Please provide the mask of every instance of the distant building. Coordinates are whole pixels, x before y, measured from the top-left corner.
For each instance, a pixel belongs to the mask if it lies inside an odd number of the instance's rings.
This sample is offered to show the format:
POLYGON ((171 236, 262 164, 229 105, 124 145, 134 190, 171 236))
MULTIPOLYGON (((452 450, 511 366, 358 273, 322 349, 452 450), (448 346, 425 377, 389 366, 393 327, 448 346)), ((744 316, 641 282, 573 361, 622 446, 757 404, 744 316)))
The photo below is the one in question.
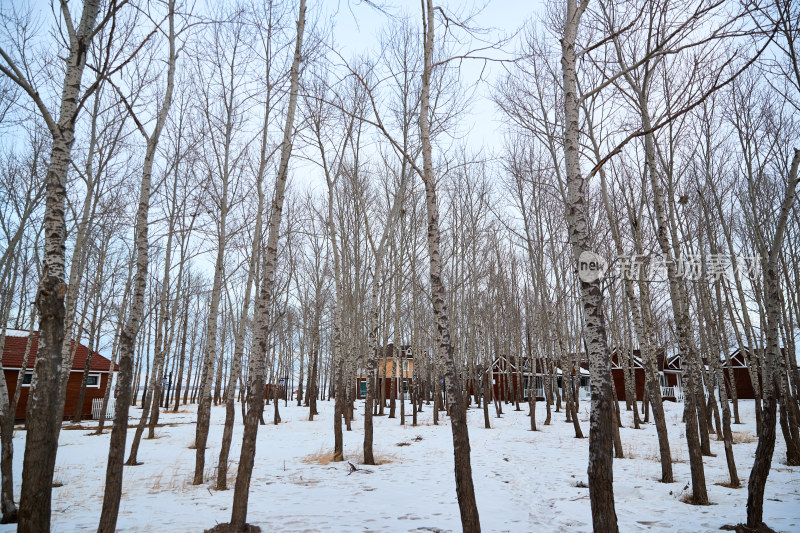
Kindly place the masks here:
MULTIPOLYGON (((395 347, 392 342, 383 348, 378 348, 377 367, 377 384, 375 394, 375 399, 380 399, 382 386, 384 393, 384 398, 391 399, 394 390, 395 399, 400 396, 400 387, 407 398, 413 382, 414 368, 414 358, 413 351, 410 345, 402 345, 395 354, 395 347), (398 368, 395 368, 395 355, 397 359, 398 368), (394 388, 392 385, 394 380, 394 388)), ((356 394, 357 398, 362 399, 366 398, 367 375, 359 375, 357 379, 357 387, 356 394)))
MULTIPOLYGON (((491 381, 493 389, 493 397, 501 401, 514 401, 514 391, 518 386, 518 377, 522 378, 521 397, 527 401, 531 393, 535 394, 537 400, 545 400, 544 384, 545 380, 545 361, 540 358, 535 359, 535 372, 531 371, 532 365, 528 357, 518 357, 517 362, 521 367, 518 372, 517 366, 505 356, 499 356, 494 359, 490 368, 487 372, 491 371, 491 381)), ((577 370, 573 369, 572 373, 575 378, 575 383, 582 398, 588 397, 589 377, 589 371, 584 367, 577 370)), ((562 371, 559 367, 554 369, 557 388, 562 386, 562 371)))
MULTIPOLYGON (((17 385, 30 332, 19 330, 7 330, 2 357, 2 366, 8 389, 9 398, 13 398, 17 385)), ((103 398, 108 380, 112 375, 110 360, 94 351, 90 362, 89 371, 81 413, 83 417, 92 417, 92 401, 97 398, 103 398)), ((71 371, 67 383, 63 418, 71 418, 76 410, 86 361, 89 356, 89 349, 84 345, 79 343, 76 349, 74 339, 71 343, 71 348, 76 350, 71 371)), ((38 348, 38 332, 33 332, 31 347, 22 382, 22 388, 15 414, 15 420, 25 420, 27 404, 38 348)), ((115 364, 114 371, 119 369, 115 364)))
MULTIPOLYGON (((545 396, 544 389, 546 364, 544 359, 539 358, 535 359, 535 372, 531 371, 532 365, 527 357, 517 357, 516 361, 520 368, 503 355, 494 359, 490 368, 494 397, 502 401, 513 401, 513 391, 517 386, 518 377, 522 379, 522 397, 525 401, 533 390, 537 400, 543 400, 545 396)), ((662 349, 657 354, 657 369, 662 396, 664 400, 675 401, 682 400, 680 355, 667 359, 662 349)), ((620 362, 617 350, 611 350, 611 371, 618 400, 626 402, 625 373, 629 369, 620 362)), ((639 349, 633 351, 631 361, 631 369, 637 401, 642 401, 645 389, 645 372, 639 349)), ((590 379, 589 364, 584 355, 576 358, 581 361, 579 371, 572 370, 577 391, 582 399, 588 399, 590 392, 590 379)), ((557 387, 562 388, 562 368, 554 368, 553 375, 557 387)), ((470 388, 472 394, 472 382, 470 388)))
MULTIPOLYGON (((615 389, 619 401, 628 401, 625 387, 625 372, 631 371, 634 382, 634 388, 637 401, 643 401, 646 381, 644 363, 639 349, 634 349, 631 354, 629 366, 620 361, 618 351, 614 349, 611 354, 611 366, 615 389)), ((656 370, 658 374, 661 391, 662 399, 670 401, 677 401, 682 398, 681 379, 682 372, 680 356, 676 354, 668 359, 663 350, 657 350, 656 355, 656 370)))

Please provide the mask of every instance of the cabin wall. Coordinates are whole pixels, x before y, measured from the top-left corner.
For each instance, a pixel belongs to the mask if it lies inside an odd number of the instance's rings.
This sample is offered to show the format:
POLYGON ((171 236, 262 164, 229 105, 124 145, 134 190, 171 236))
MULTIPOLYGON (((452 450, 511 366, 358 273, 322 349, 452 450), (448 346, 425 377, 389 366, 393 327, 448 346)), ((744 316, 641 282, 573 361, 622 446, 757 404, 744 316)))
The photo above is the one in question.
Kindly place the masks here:
MULTIPOLYGON (((83 375, 83 371, 72 371, 68 380, 63 417, 67 419, 72 417, 76 411, 83 375)), ((81 413, 83 418, 91 418, 92 399, 103 398, 109 375, 108 373, 100 373, 100 387, 91 387, 87 386, 81 413)), ((24 420, 26 416, 27 403, 30 387, 23 386, 15 414, 15 420, 20 421, 24 420)), ((3 369, 9 393, 9 400, 13 399, 16 389, 19 371, 15 369, 3 369)), ((97 372, 90 372, 90 374, 97 374, 97 372)))
MULTIPOLYGON (((755 392, 749 372, 746 368, 733 368, 734 380, 736 386, 737 396, 738 399, 755 399, 755 392)), ((729 398, 731 395, 731 391, 727 368, 723 372, 729 398)))
MULTIPOLYGON (((620 368, 612 369, 612 374, 616 391, 617 397, 619 401, 627 401, 624 370, 620 368)), ((633 372, 635 380, 635 385, 636 401, 643 401, 645 386, 645 376, 644 369, 640 368, 635 368, 633 372)))
MULTIPOLYGON (((375 393, 375 400, 380 402, 381 394, 381 387, 383 387, 385 399, 390 400, 393 396, 398 400, 400 396, 400 391, 399 387, 402 386, 402 381, 408 382, 408 388, 404 395, 405 399, 409 399, 410 392, 413 385, 413 378, 408 377, 406 378, 398 379, 395 388, 395 395, 392 394, 392 382, 393 378, 378 378, 375 393)), ((366 399, 365 390, 366 378, 362 377, 358 377, 356 381, 356 386, 355 397, 359 399, 366 399)))
POLYGON ((277 397, 281 400, 285 399, 286 393, 285 387, 282 385, 276 385, 267 383, 269 384, 265 384, 265 392, 264 396, 265 400, 273 400, 277 392, 277 397))

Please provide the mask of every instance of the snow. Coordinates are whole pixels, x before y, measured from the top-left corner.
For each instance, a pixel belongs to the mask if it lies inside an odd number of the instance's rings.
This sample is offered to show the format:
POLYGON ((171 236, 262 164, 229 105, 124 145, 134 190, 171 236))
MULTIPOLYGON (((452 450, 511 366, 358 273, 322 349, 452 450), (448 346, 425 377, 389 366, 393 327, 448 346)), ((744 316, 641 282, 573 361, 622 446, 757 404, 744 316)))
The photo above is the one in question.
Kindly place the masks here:
POLYGON ((6 336, 9 337, 23 337, 27 338, 30 334, 30 330, 25 330, 13 329, 10 328, 6 329, 6 336))
MULTIPOLYGON (((321 464, 310 459, 333 450, 332 402, 322 401, 314 421, 307 421, 307 408, 280 405, 283 424, 260 426, 247 520, 267 531, 461 531, 453 473, 452 437, 447 418, 442 414, 438 427, 431 424, 432 406, 425 406, 417 428, 386 417, 375 417, 375 447, 378 466, 360 466, 364 418, 359 411, 351 432, 344 431, 345 455, 362 470, 350 474, 347 463, 321 464)), ((545 405, 537 402, 538 432, 530 432, 526 406, 518 413, 508 404, 501 419, 490 409, 492 429, 483 429, 483 411, 472 408, 469 412, 473 475, 483 531, 592 531, 587 482, 588 439, 574 439, 572 424, 565 423, 563 413, 554 413, 552 424, 544 427, 545 405)), ((627 458, 614 462, 616 508, 621 531, 648 530, 678 532, 717 531, 721 525, 745 521, 747 491, 716 485, 728 481, 722 443, 712 439, 714 457, 704 458, 711 506, 697 507, 679 501, 688 492, 689 470, 681 417, 682 404, 666 403, 676 483, 659 483, 660 468, 654 424, 648 424, 641 430, 632 430, 631 414, 621 405, 625 426, 620 433, 627 458)), ((236 463, 229 469, 229 491, 214 491, 212 473, 216 466, 225 408, 213 407, 206 463, 209 482, 200 486, 190 485, 194 464, 194 408, 189 405, 176 414, 162 412, 156 440, 143 440, 138 456, 144 465, 126 468, 118 531, 199 531, 230 519, 236 463)), ((100 513, 109 435, 90 436, 96 422, 84 422, 85 430, 62 430, 54 481, 63 485, 53 488, 53 532, 95 531, 100 513)), ((775 456, 767 487, 764 516, 766 523, 778 531, 800 531, 800 468, 785 466, 785 447, 779 430, 775 456)), ((734 444, 739 476, 746 483, 757 442, 734 444)), ((739 402, 744 424, 732 428, 743 435, 754 434, 752 401, 739 402)), ((25 432, 19 428, 15 434, 15 491, 18 496, 25 432)), ((240 411, 237 403, 237 424, 230 458, 237 460, 241 442, 240 411)), ((580 406, 581 427, 588 434, 588 402, 580 406)), ((265 420, 272 421, 271 405, 265 410, 265 420)), ((0 531, 14 531, 14 525, 6 525, 0 531)))

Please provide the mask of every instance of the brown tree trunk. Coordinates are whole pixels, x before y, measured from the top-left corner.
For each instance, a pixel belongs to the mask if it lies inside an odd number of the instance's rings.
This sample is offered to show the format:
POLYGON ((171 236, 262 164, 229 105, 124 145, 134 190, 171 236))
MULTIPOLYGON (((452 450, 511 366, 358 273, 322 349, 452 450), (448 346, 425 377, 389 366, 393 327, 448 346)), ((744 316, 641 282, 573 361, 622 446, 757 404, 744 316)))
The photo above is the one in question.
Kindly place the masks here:
POLYGON ((763 523, 763 501, 767 477, 770 471, 776 436, 776 426, 777 394, 780 387, 776 365, 781 352, 778 343, 780 304, 780 287, 778 273, 778 258, 787 224, 787 220, 793 205, 798 178, 798 167, 800 163, 800 150, 795 149, 785 194, 775 232, 773 237, 765 270, 765 290, 767 314, 767 328, 766 372, 763 382, 765 405, 763 411, 762 427, 748 484, 747 515, 747 525, 751 528, 759 528, 763 523))
MULTIPOLYGON (((589 458, 588 477, 594 531, 613 532, 618 531, 613 489, 613 424, 610 358, 607 343, 602 290, 599 278, 590 281, 580 280, 584 321, 584 334, 592 377, 591 384, 591 428, 589 440, 589 458)), ((577 92, 576 43, 580 19, 588 4, 588 0, 582 0, 579 6, 575 0, 567 0, 563 34, 561 42, 564 101, 564 149, 568 191, 566 214, 575 265, 583 252, 591 252, 585 203, 586 180, 581 176, 580 161, 580 142, 579 101, 577 92)))
POLYGON ((136 270, 133 282, 134 287, 130 313, 121 335, 120 346, 120 362, 115 393, 116 399, 116 407, 110 439, 103 504, 97 533, 110 533, 116 530, 122 487, 124 453, 128 427, 128 416, 132 393, 133 369, 133 358, 143 312, 144 298, 148 273, 148 217, 151 189, 152 168, 159 139, 168 114, 172 99, 177 51, 175 39, 174 16, 175 9, 174 0, 170 0, 169 5, 168 22, 169 54, 166 89, 153 132, 150 136, 140 130, 148 142, 143 166, 139 200, 135 224, 136 270))
MULTIPOLYGON (((10 409, 7 385, 4 372, 0 368, 0 513, 0 524, 13 523, 17 521, 17 509, 13 496, 13 472, 12 468, 13 458, 13 431, 15 411, 10 409)), ((0 333, 0 355, 4 349, 6 336, 5 317, 3 317, 3 324, 0 333)), ((24 369, 20 369, 20 373, 24 373, 24 369)))
POLYGON ((462 399, 462 391, 456 371, 452 346, 450 340, 450 328, 446 304, 447 296, 441 274, 439 219, 429 120, 430 106, 430 90, 434 45, 434 8, 432 0, 426 0, 423 4, 424 52, 419 122, 422 145, 423 165, 423 179, 425 187, 428 218, 428 246, 430 266, 430 282, 434 314, 440 343, 438 351, 444 359, 446 370, 445 374, 454 450, 456 490, 461 516, 462 530, 466 533, 476 533, 480 531, 480 523, 471 472, 470 448, 465 405, 462 399))
POLYGON ((230 526, 240 529, 245 529, 252 471, 254 463, 259 419, 263 411, 264 403, 264 364, 263 360, 267 350, 266 342, 270 319, 269 311, 275 278, 277 255, 277 246, 290 157, 292 149, 292 138, 298 91, 306 6, 305 0, 300 0, 295 49, 290 74, 290 92, 281 150, 281 154, 275 186, 270 216, 269 231, 266 248, 262 261, 262 278, 260 292, 257 304, 260 319, 254 337, 250 357, 250 368, 247 401, 248 405, 237 477, 234 492, 230 526))
POLYGON ((69 51, 63 80, 58 122, 54 121, 35 92, 23 81, 21 72, 14 67, 20 84, 32 96, 44 115, 53 138, 46 179, 46 200, 43 224, 45 240, 41 278, 35 299, 39 310, 39 345, 27 410, 27 431, 23 464, 18 531, 40 533, 50 531, 51 495, 62 409, 60 387, 62 372, 69 373, 69 369, 62 369, 61 353, 64 339, 65 295, 68 289, 65 283, 66 193, 66 180, 78 111, 78 98, 87 55, 94 33, 100 2, 96 0, 85 0, 77 31, 70 22, 69 28, 69 51))

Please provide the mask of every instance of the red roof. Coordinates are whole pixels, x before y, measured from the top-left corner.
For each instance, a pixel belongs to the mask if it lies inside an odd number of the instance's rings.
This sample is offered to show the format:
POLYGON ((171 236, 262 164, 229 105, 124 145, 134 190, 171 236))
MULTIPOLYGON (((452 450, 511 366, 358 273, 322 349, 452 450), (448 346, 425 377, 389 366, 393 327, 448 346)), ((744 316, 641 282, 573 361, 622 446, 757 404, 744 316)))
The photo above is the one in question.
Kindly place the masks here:
MULTIPOLYGON (((6 336, 2 357, 2 364, 3 368, 21 368, 28 338, 26 334, 25 336, 6 336)), ((97 372, 109 372, 110 361, 95 351, 90 363, 90 370, 97 372)), ((79 344, 75 353, 72 369, 83 371, 89 351, 85 345, 79 344)), ((38 332, 35 332, 32 341, 30 354, 28 359, 27 368, 31 369, 34 367, 36 355, 38 350, 38 332)), ((71 348, 74 348, 74 339, 71 343, 71 348)), ((115 370, 118 370, 118 365, 115 365, 115 370)))

